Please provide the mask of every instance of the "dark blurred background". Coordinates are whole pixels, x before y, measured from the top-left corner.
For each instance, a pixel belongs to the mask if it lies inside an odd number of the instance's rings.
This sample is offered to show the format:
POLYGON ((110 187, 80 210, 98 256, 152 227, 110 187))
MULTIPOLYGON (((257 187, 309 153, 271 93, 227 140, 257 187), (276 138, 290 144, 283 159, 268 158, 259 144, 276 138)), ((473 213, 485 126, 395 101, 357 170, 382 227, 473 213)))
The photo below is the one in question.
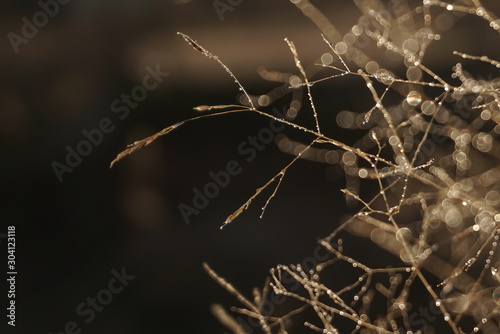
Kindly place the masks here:
MULTIPOLYGON (((0 32, 4 35, 0 56, 0 137, 2 193, 0 233, 6 233, 8 226, 15 225, 17 242, 17 327, 6 332, 25 333, 63 333, 68 322, 75 321, 84 333, 222 333, 226 330, 210 315, 209 306, 216 301, 227 307, 239 304, 201 269, 205 261, 249 297, 253 286, 262 286, 269 268, 279 263, 296 263, 312 254, 317 239, 330 233, 348 211, 339 190, 345 183, 340 167, 303 161, 290 169, 263 219, 259 219, 260 210, 271 191, 264 192, 243 215, 222 231, 219 227, 225 218, 292 159, 271 143, 249 163, 238 152, 238 145, 270 124, 268 120, 251 114, 229 115, 186 124, 110 169, 108 164, 129 144, 174 123, 197 115, 193 106, 237 103, 238 87, 219 65, 192 49, 176 32, 187 33, 227 63, 251 94, 264 94, 277 85, 262 80, 257 73, 258 66, 288 72, 297 72, 283 37, 294 41, 304 63, 310 64, 328 50, 314 25, 289 1, 244 1, 219 15, 212 1, 182 0, 72 1, 58 7, 56 13, 41 27, 30 38, 20 39, 25 18, 31 22, 41 7, 37 2, 2 1, 0 32), (192 206, 193 188, 202 188, 210 179, 209 173, 224 170, 228 161, 237 160, 243 171, 186 225, 178 207, 181 202, 192 206), (113 270, 122 271, 135 277, 89 324, 76 311, 78 305, 108 286, 113 270), (83 132, 99 128, 101 120, 108 118, 114 127, 71 171, 62 173, 60 180, 54 170, 54 162, 65 164, 68 146, 73 150, 86 138, 83 132), (112 110, 112 103, 143 83, 148 67, 169 73, 126 117, 112 110)), ((426 66, 447 73, 457 60, 450 54, 454 50, 496 57, 500 50, 483 36, 495 35, 483 20, 467 18, 432 50, 426 66)), ((359 103, 358 91, 350 86, 352 82, 337 81, 314 87, 328 115, 323 119, 335 129, 335 113, 359 103)), ((360 13, 350 1, 313 1, 343 34, 355 24, 360 13)), ((334 130, 336 138, 354 142, 351 133, 334 130)), ((351 255, 365 252, 363 241, 357 241, 351 255)), ((2 245, 2 269, 6 260, 5 241, 2 245)), ((356 107, 370 109, 371 100, 356 107)), ((275 104, 281 110, 288 100, 275 104)), ((1 309, 7 306, 4 296, 1 309)))

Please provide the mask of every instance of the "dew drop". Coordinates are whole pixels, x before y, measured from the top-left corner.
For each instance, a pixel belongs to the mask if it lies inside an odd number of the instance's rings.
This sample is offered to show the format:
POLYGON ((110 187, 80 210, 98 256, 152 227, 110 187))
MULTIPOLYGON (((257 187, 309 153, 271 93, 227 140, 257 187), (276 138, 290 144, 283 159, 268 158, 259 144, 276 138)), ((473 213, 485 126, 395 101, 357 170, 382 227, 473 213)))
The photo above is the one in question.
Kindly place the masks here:
POLYGON ((406 98, 407 103, 411 106, 417 106, 421 101, 421 96, 419 92, 415 91, 410 91, 412 92, 409 92, 406 98))
POLYGON ((412 237, 412 233, 407 227, 399 229, 396 233, 396 240, 401 243, 402 243, 405 241, 409 241, 412 237))

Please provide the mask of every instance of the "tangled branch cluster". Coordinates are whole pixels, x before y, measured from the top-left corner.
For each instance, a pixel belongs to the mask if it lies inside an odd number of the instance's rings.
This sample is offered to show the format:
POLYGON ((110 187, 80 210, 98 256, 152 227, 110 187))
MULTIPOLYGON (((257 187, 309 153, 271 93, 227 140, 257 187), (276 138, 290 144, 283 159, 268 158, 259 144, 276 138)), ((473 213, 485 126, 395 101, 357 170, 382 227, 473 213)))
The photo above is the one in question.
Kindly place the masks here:
MULTIPOLYGON (((245 308, 232 308, 246 318, 253 318, 260 329, 267 333, 286 333, 297 314, 312 310, 316 317, 302 324, 309 329, 321 333, 338 333, 336 322, 347 320, 352 332, 369 333, 434 333, 436 328, 446 328, 453 333, 500 333, 500 258, 497 250, 500 231, 500 145, 497 140, 500 133, 500 81, 492 76, 488 78, 473 77, 460 62, 454 64, 451 78, 442 78, 422 63, 429 45, 441 38, 435 23, 436 17, 453 22, 461 15, 475 15, 485 20, 493 30, 500 32, 500 21, 477 0, 462 0, 459 5, 440 1, 391 1, 389 5, 377 0, 354 0, 362 15, 350 31, 342 35, 309 0, 290 1, 318 26, 328 49, 315 64, 303 67, 295 44, 285 38, 298 70, 297 74, 279 73, 260 68, 259 73, 264 79, 278 82, 282 85, 265 95, 251 96, 222 61, 189 36, 181 34, 194 49, 219 63, 235 81, 241 90, 240 105, 201 106, 194 109, 206 114, 173 125, 152 136, 135 143, 117 157, 113 163, 185 123, 201 118, 239 112, 254 112, 309 134, 315 139, 305 144, 283 135, 277 144, 281 150, 294 156, 290 162, 226 219, 222 227, 236 219, 265 188, 275 187, 263 210, 276 194, 287 171, 299 158, 342 166, 346 176, 346 187, 343 191, 348 202, 358 202, 361 209, 319 243, 331 256, 308 269, 300 265, 280 265, 270 271, 271 277, 262 290, 255 290, 253 301, 248 299, 206 265, 208 273, 239 300, 245 308), (347 76, 357 77, 372 98, 372 108, 363 112, 343 111, 336 116, 339 127, 364 131, 365 135, 352 146, 323 133, 320 111, 314 104, 313 85, 326 80, 339 80, 347 76), (346 231, 398 256, 401 267, 371 267, 356 260, 344 252, 340 231, 346 231), (340 289, 330 288, 332 281, 322 279, 324 270, 334 271, 344 263, 360 274, 352 283, 340 289), (415 286, 423 287, 439 318, 415 321, 418 310, 414 297, 415 286), (282 119, 260 110, 286 94, 293 94, 286 117, 282 119), (270 314, 265 306, 271 296, 282 296, 297 307, 285 314, 270 314), (314 122, 313 129, 294 122, 301 109, 305 94, 314 122), (391 61, 377 61, 370 55, 371 49, 360 47, 363 37, 372 41, 391 61), (363 194, 359 186, 366 183, 378 188, 374 194, 363 194)), ((250 331, 221 307, 216 305, 213 311, 220 321, 236 334, 250 331)), ((455 57, 488 65, 493 73, 500 63, 485 56, 468 55, 457 51, 455 57)))

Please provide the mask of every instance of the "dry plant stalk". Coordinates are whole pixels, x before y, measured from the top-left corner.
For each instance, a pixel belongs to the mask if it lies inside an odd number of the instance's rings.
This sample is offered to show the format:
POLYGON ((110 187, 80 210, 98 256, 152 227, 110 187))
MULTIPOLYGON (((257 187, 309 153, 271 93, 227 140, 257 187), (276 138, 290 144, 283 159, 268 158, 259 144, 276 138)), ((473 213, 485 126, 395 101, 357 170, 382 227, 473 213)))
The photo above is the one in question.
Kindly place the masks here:
MULTIPOLYGON (((320 333, 338 333, 335 323, 341 317, 353 323, 349 331, 364 333, 432 333, 445 326, 450 333, 500 333, 500 259, 497 250, 500 231, 500 145, 497 138, 500 133, 500 81, 495 78, 474 78, 461 63, 454 64, 451 79, 444 79, 422 63, 428 46, 441 38, 433 23, 441 18, 453 23, 459 15, 475 15, 485 20, 491 29, 500 31, 500 21, 477 0, 464 0, 458 5, 435 0, 404 1, 354 0, 362 16, 347 34, 342 35, 309 0, 293 0, 294 4, 317 25, 327 46, 335 56, 321 58, 321 62, 305 67, 300 61, 298 50, 292 41, 286 40, 299 74, 277 73, 260 68, 259 72, 264 79, 278 82, 283 86, 268 93, 269 101, 275 101, 291 89, 293 95, 289 110, 299 111, 304 87, 316 126, 311 129, 295 123, 296 111, 282 119, 260 110, 257 97, 249 94, 231 70, 218 58, 189 36, 178 33, 197 51, 217 62, 235 81, 242 92, 242 105, 198 106, 196 110, 208 113, 170 126, 152 136, 136 142, 117 156, 111 165, 185 123, 201 118, 239 112, 253 112, 314 136, 314 140, 307 145, 285 135, 278 144, 281 151, 295 155, 291 161, 224 221, 222 228, 242 214, 262 191, 273 184, 275 188, 265 204, 262 213, 276 194, 288 169, 300 159, 339 164, 346 173, 346 189, 342 189, 348 202, 358 202, 361 209, 318 243, 331 254, 327 261, 319 261, 313 268, 303 268, 302 264, 280 265, 270 271, 271 278, 262 291, 254 290, 254 302, 244 296, 205 263, 205 270, 245 307, 231 309, 240 315, 239 322, 219 306, 214 306, 213 313, 233 333, 245 333, 241 316, 256 319, 265 333, 286 333, 291 319, 307 309, 313 310, 317 317, 304 323, 304 328, 320 333), (321 112, 314 104, 312 85, 329 80, 336 80, 346 76, 356 76, 372 97, 373 106, 364 112, 342 111, 337 116, 338 125, 343 128, 365 130, 366 135, 351 147, 323 133, 321 129, 321 112), (366 240, 400 258, 401 267, 374 268, 345 254, 340 236, 345 231, 366 240), (416 283, 423 285, 441 318, 417 323, 412 291, 416 283), (344 262, 360 273, 359 278, 343 288, 335 290, 328 287, 330 282, 321 278, 325 269, 334 270, 344 262), (392 66, 404 65, 407 73, 398 76, 397 71, 386 68, 370 54, 375 51, 357 46, 357 40, 366 36, 381 49, 392 55, 392 66), (265 314, 263 305, 272 293, 300 302, 301 306, 283 315, 265 314), (378 190, 372 197, 360 193, 361 182, 375 183, 378 190), (383 298, 388 302, 384 309, 371 307, 375 298, 383 298), (343 157, 331 162, 321 158, 330 154, 343 157), (334 73, 314 79, 320 69, 334 73), (440 285, 428 283, 437 279, 440 285), (290 280, 297 284, 290 288, 290 280)), ((485 56, 470 55, 455 51, 457 57, 490 66, 492 71, 500 67, 500 62, 485 56)))

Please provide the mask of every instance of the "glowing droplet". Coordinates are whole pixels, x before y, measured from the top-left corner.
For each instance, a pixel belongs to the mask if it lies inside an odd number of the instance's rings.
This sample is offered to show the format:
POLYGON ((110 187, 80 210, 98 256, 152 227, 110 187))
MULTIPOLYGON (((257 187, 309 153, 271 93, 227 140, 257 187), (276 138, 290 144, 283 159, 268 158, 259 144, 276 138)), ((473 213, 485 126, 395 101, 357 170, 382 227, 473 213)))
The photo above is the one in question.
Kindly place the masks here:
POLYGON ((492 296, 493 300, 498 304, 496 305, 500 305, 500 287, 498 287, 493 291, 492 296))
POLYGON ((468 268, 472 266, 476 261, 476 258, 474 257, 469 259, 468 259, 465 264, 466 267, 468 268))
POLYGON ((428 101, 424 101, 421 106, 421 109, 424 114, 429 116, 434 114, 437 108, 435 103, 432 101, 426 100, 428 101))
POLYGON ((321 56, 321 60, 324 65, 330 65, 333 61, 334 60, 332 55, 329 53, 325 53, 321 56))
POLYGON ((407 227, 399 229, 396 233, 396 238, 398 242, 403 243, 403 241, 404 241, 408 242, 412 237, 412 233, 407 227))
POLYGON ((368 175, 368 173, 366 169, 363 168, 359 170, 358 173, 359 177, 362 178, 366 178, 368 175))
POLYGON ((335 51, 339 54, 341 55, 346 53, 348 48, 347 44, 343 42, 340 42, 335 45, 335 51))
POLYGON ((421 101, 421 94, 416 91, 412 91, 410 92, 409 92, 406 98, 406 101, 412 106, 417 106, 421 101))
POLYGON ((258 99, 258 101, 259 105, 264 106, 268 106, 270 101, 268 96, 266 95, 261 95, 258 99))

